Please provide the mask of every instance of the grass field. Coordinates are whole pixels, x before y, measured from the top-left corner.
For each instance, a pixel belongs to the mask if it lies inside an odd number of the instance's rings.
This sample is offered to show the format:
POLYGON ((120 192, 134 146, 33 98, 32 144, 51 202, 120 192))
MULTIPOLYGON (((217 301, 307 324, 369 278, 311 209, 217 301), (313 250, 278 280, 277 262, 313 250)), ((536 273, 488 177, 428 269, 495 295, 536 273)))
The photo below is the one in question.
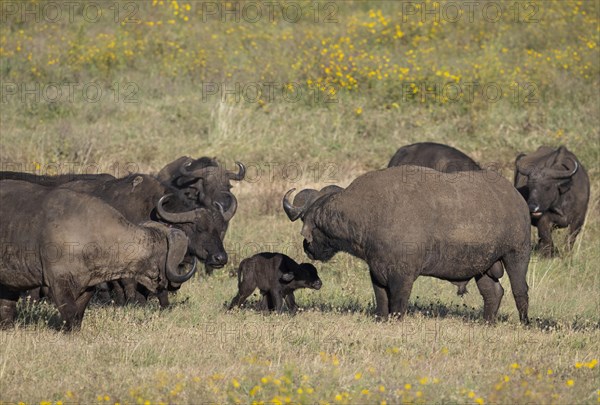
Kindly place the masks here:
POLYGON ((600 185, 598 1, 480 2, 470 10, 467 2, 288 2, 284 8, 255 2, 96 1, 87 6, 67 2, 1 1, 0 32, 0 168, 45 174, 104 171, 120 176, 132 171, 153 172, 180 156, 216 156, 229 168, 239 159, 249 167, 246 180, 233 186, 240 205, 224 240, 231 262, 209 278, 203 275, 183 285, 170 310, 160 311, 156 301, 145 307, 89 306, 80 333, 64 334, 55 329, 59 315, 52 305, 21 303, 17 328, 0 332, 0 403, 55 403, 404 403, 600 403, 600 240, 599 189, 600 185), (545 146, 565 145, 578 156, 590 175, 592 192, 586 224, 571 253, 564 251, 565 231, 554 232, 561 257, 547 260, 533 253, 528 273, 531 327, 520 326, 507 277, 502 280, 505 292, 497 325, 482 323, 482 300, 473 282, 462 299, 448 282, 419 277, 412 292, 409 314, 401 321, 375 322, 374 297, 365 263, 341 253, 328 263, 315 262, 325 286, 319 291, 300 291, 296 297, 303 310, 297 314, 268 315, 248 309, 226 312, 224 306, 236 293, 237 281, 232 275, 241 259, 260 251, 280 251, 305 262, 299 223, 290 223, 281 208, 281 198, 288 189, 336 184, 346 186, 361 173, 384 167, 399 146, 420 141, 437 141, 455 146, 485 165, 500 167, 503 175, 512 180, 514 156, 545 146))

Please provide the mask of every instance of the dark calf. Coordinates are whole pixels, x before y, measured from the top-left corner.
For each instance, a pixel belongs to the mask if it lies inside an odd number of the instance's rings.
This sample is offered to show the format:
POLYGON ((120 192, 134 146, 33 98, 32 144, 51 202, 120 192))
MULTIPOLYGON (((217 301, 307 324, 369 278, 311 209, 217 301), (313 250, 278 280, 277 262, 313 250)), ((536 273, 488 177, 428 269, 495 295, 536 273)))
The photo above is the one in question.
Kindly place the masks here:
POLYGON ((276 310, 281 312, 284 298, 288 307, 292 312, 297 309, 293 292, 300 288, 311 288, 317 290, 321 288, 322 284, 315 267, 308 263, 297 264, 294 260, 284 254, 264 252, 243 260, 240 264, 238 271, 238 293, 233 299, 229 307, 231 309, 236 306, 241 306, 257 287, 263 296, 262 305, 272 311, 276 310))

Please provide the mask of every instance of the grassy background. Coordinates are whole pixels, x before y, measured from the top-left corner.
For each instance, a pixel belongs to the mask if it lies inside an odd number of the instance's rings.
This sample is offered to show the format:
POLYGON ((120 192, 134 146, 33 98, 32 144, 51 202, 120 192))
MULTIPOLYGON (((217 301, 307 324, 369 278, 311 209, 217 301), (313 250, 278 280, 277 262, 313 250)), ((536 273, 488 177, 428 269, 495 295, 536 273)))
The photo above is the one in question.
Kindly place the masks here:
MULTIPOLYGON (((50 328, 58 316, 53 306, 22 304, 17 329, 0 332, 0 401, 125 403, 210 401, 334 403, 412 402, 493 403, 597 403, 599 395, 600 305, 598 188, 599 184, 598 2, 516 2, 519 13, 505 7, 501 20, 494 22, 481 9, 505 3, 482 2, 470 23, 465 13, 458 23, 409 12, 404 2, 320 2, 318 21, 314 22, 314 2, 294 2, 303 8, 303 18, 291 24, 278 11, 256 23, 225 21, 203 12, 202 3, 161 1, 117 4, 120 12, 115 24, 113 2, 96 2, 104 16, 92 24, 84 19, 78 6, 71 22, 65 4, 61 22, 46 22, 43 2, 18 2, 3 2, 0 47, 2 89, 0 155, 1 168, 46 173, 100 170, 123 176, 128 170, 155 171, 178 156, 216 156, 229 167, 238 159, 248 166, 247 180, 233 187, 240 204, 225 240, 231 263, 210 278, 202 277, 186 284, 173 300, 174 308, 160 312, 156 303, 144 308, 89 307, 80 333, 65 335, 50 328), (346 185, 363 172, 384 167, 399 146, 425 140, 447 143, 462 150, 481 163, 499 165, 510 180, 515 154, 534 150, 540 145, 565 145, 577 155, 590 173, 592 194, 586 225, 572 252, 550 261, 533 255, 529 271, 531 328, 520 327, 507 279, 502 280, 506 292, 497 326, 482 325, 482 301, 474 284, 463 299, 448 282, 419 278, 412 293, 410 314, 401 322, 375 322, 371 315, 374 299, 365 264, 342 253, 329 263, 315 263, 324 282, 323 290, 298 293, 301 314, 268 316, 249 310, 225 312, 223 305, 236 293, 236 280, 229 275, 243 258, 263 250, 281 251, 303 262, 299 224, 291 224, 280 208, 281 195, 291 187, 346 185), (476 90, 473 99, 448 100, 443 92, 422 96, 430 88, 464 88, 472 82, 500 88, 505 96, 495 103, 476 90), (250 103, 254 93, 238 92, 239 97, 202 94, 207 87, 264 86, 268 82, 277 83, 275 97, 265 95, 250 103), (5 12, 8 3, 39 12, 38 22, 5 12), (103 91, 97 102, 87 102, 81 90, 86 86, 103 91), (131 10, 140 23, 124 23, 123 17, 131 10), (301 93, 297 102, 288 102, 290 87, 301 93), (56 97, 52 83, 60 83, 62 94, 56 97), (75 83, 72 99, 65 83, 75 83)), ((249 6, 250 2, 219 3, 218 9, 249 6)), ((561 249, 565 232, 556 235, 561 249)))

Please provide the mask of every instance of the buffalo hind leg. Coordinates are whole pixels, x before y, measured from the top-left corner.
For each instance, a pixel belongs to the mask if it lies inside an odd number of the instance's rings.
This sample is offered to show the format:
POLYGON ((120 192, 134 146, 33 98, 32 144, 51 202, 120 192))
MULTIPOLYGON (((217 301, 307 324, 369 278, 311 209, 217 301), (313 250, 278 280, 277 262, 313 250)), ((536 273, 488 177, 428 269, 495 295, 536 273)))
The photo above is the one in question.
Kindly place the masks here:
POLYGON ((247 287, 240 283, 239 288, 239 290, 235 297, 233 298, 228 308, 230 310, 237 306, 238 307, 242 306, 250 295, 252 294, 255 288, 249 289, 251 288, 247 287))
POLYGON ((529 324, 528 311, 528 287, 526 278, 529 262, 529 257, 530 251, 518 253, 512 253, 503 257, 501 262, 503 263, 509 278, 513 295, 519 315, 521 323, 525 324, 529 324))
POLYGON ((495 322, 497 314, 504 292, 499 280, 492 275, 490 275, 488 270, 488 272, 475 278, 477 286, 484 300, 484 320, 491 323, 495 322))
POLYGON ((370 270, 370 274, 375 296, 376 303, 375 316, 382 319, 386 318, 389 314, 389 309, 388 292, 384 286, 378 282, 370 270))

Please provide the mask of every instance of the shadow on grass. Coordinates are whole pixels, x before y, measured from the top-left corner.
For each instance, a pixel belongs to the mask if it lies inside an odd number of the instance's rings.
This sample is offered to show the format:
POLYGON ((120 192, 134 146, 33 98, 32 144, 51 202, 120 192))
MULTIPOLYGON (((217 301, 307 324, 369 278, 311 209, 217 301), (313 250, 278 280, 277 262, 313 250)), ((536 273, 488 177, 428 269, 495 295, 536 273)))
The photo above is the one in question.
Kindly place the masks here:
MULTIPOLYGON (((468 322, 477 322, 484 323, 483 316, 483 304, 480 308, 475 307, 471 307, 465 304, 459 305, 460 304, 448 305, 440 301, 430 302, 421 301, 417 296, 415 301, 409 304, 407 315, 411 316, 419 314, 427 318, 453 318, 462 320, 468 322)), ((600 330, 600 319, 596 320, 582 319, 577 317, 571 321, 561 321, 546 317, 531 318, 528 327, 548 332, 561 330, 580 331, 600 330)), ((371 316, 375 316, 375 304, 372 302, 365 306, 357 301, 350 301, 342 304, 334 304, 322 302, 311 304, 303 307, 303 311, 315 311, 337 313, 359 313, 371 316)), ((497 317, 496 323, 508 323, 510 318, 507 314, 500 313, 497 317)))
MULTIPOLYGON (((36 300, 31 299, 31 297, 22 297, 17 303, 17 316, 15 322, 22 327, 47 328, 59 331, 63 330, 63 322, 59 312, 50 298, 46 297, 36 300)), ((157 298, 153 297, 148 300, 146 304, 141 304, 132 302, 121 305, 117 304, 113 296, 109 298, 101 293, 96 293, 86 308, 86 313, 92 308, 106 307, 119 308, 144 308, 149 310, 164 311, 168 311, 175 308, 184 307, 189 307, 190 303, 190 297, 185 297, 179 300, 175 300, 171 299, 170 305, 165 308, 161 308, 157 298)), ((170 294, 170 298, 175 297, 170 294)))

